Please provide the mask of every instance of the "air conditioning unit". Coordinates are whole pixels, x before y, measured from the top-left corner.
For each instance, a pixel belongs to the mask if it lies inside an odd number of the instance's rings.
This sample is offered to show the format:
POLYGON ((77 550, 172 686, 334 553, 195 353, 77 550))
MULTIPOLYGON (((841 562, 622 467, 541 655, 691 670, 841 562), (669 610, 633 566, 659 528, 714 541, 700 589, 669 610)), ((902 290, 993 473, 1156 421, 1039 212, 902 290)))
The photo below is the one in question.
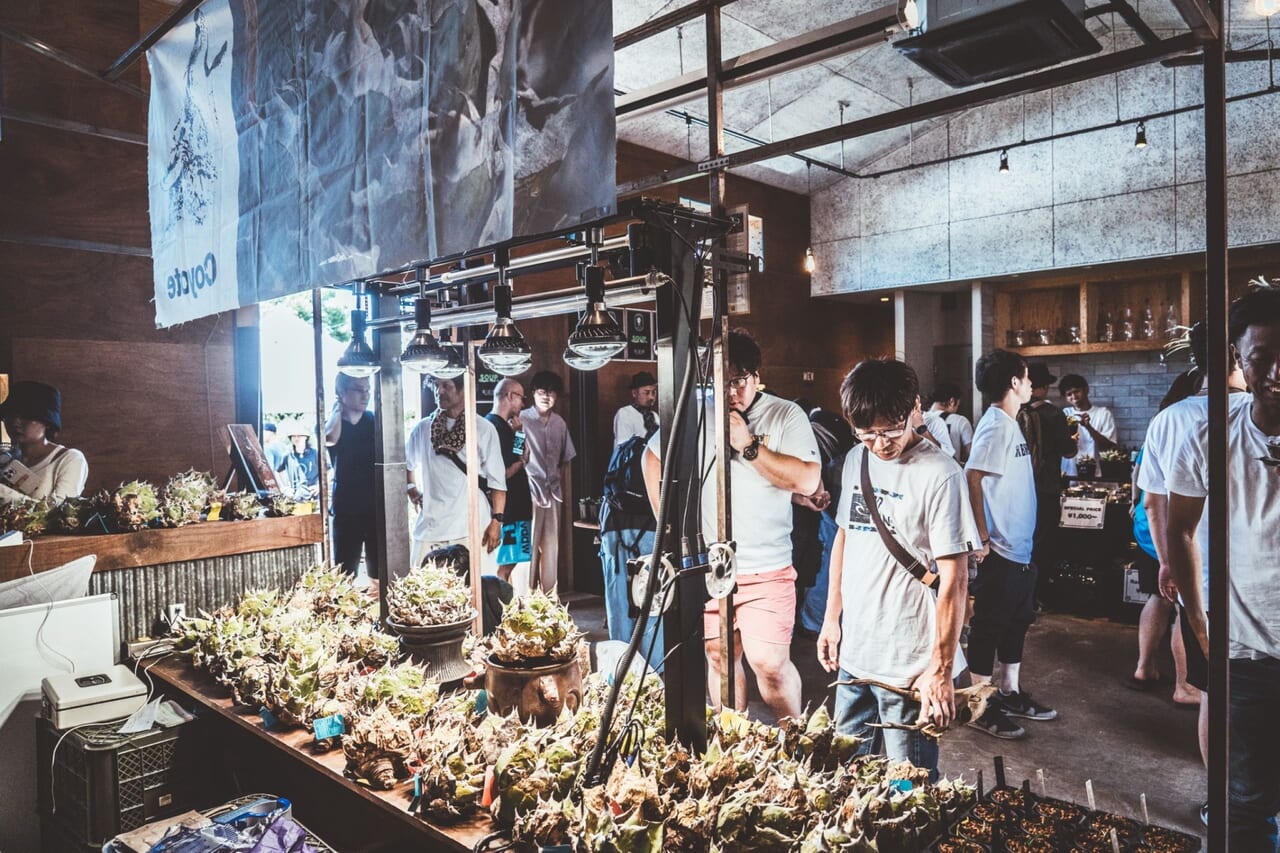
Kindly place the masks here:
POLYGON ((918 0, 920 24, 916 34, 895 43, 896 49, 936 77, 956 88, 1003 78, 1042 68, 1101 51, 1102 47, 1084 25, 1085 0, 918 0))

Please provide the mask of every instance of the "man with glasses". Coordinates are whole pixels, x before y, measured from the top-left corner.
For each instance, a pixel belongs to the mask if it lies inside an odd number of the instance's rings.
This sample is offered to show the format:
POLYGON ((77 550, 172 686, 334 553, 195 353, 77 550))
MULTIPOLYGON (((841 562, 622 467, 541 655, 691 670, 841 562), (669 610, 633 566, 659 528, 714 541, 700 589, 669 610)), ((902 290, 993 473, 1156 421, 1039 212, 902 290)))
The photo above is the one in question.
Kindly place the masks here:
MULTIPOLYGON (((407 488, 409 497, 419 510, 412 529, 411 566, 417 566, 425 555, 438 549, 455 545, 467 545, 469 540, 469 507, 465 458, 466 430, 465 404, 460 379, 434 378, 433 382, 438 408, 415 425, 406 443, 407 488)), ((499 544, 506 499, 506 484, 502 453, 496 430, 487 419, 476 418, 476 441, 482 490, 479 509, 483 525, 482 546, 491 555, 499 544)))
POLYGON ((843 379, 841 404, 860 444, 847 453, 841 478, 842 491, 835 519, 839 527, 832 550, 828 599, 817 651, 819 662, 829 672, 839 671, 839 680, 868 679, 920 691, 922 702, 916 703, 876 685, 840 685, 835 696, 836 730, 866 738, 859 751, 869 754, 881 741, 890 760, 906 760, 938 777, 938 743, 916 731, 870 728, 871 723, 910 725, 927 720, 945 728, 955 716, 953 678, 965 667, 957 648, 967 600, 968 557, 979 541, 964 475, 951 456, 910 427, 921 407, 915 370, 899 360, 875 359, 862 362, 843 379), (937 593, 928 584, 934 579, 926 572, 918 578, 891 552, 886 535, 920 566, 936 566, 937 593), (870 494, 862 488, 869 480, 870 494))
MULTIPOLYGON (((735 613, 733 670, 738 711, 747 707, 743 653, 756 676, 762 699, 776 717, 797 716, 801 710, 801 680, 789 654, 796 608, 795 570, 791 563, 792 493, 812 495, 822 488, 819 451, 805 412, 796 404, 776 396, 762 394, 759 373, 762 352, 746 332, 733 329, 727 339, 728 380, 725 389, 729 426, 732 531, 737 545, 737 590, 734 594, 735 613)), ((711 599, 704 610, 704 635, 711 702, 719 707, 721 662, 719 654, 720 623, 718 601, 711 599)), ((650 438, 645 459, 645 480, 656 515, 663 449, 660 432, 650 438)), ((710 484, 716 444, 710 405, 703 409, 699 435, 703 484, 710 484)), ((717 497, 715 488, 703 486, 700 505, 703 536, 708 543, 716 541, 717 497)))
POLYGON ((528 477, 525 471, 524 439, 523 426, 519 415, 525 400, 524 387, 515 378, 505 377, 495 385, 492 410, 485 416, 498 434, 507 485, 502 527, 503 541, 498 560, 511 553, 524 558, 497 564, 497 576, 509 583, 516 563, 530 558, 525 554, 516 554, 524 544, 523 551, 527 552, 530 539, 531 501, 528 477))
POLYGON ((1019 677, 1026 632, 1034 620, 1034 594, 1038 572, 1031 558, 1038 507, 1030 449, 1016 419, 1020 408, 1031 399, 1032 385, 1024 359, 1013 352, 997 349, 979 359, 975 372, 976 385, 990 404, 977 427, 965 471, 981 544, 975 555, 979 564, 972 586, 974 605, 968 649, 969 663, 974 683, 996 682, 999 689, 983 716, 969 725, 1003 740, 1023 737, 1026 731, 1009 717, 1037 720, 1054 720, 1057 711, 1033 700, 1028 692, 1020 690, 1019 677), (999 679, 993 678, 997 657, 1000 664, 999 679))
POLYGON ((1201 585, 1201 557, 1196 545, 1197 529, 1210 489, 1219 497, 1226 495, 1229 506, 1229 620, 1230 730, 1229 844, 1232 850, 1276 850, 1275 816, 1280 809, 1280 735, 1273 722, 1280 700, 1280 291, 1267 287, 1253 290, 1230 306, 1228 322, 1229 339, 1251 395, 1229 407, 1227 430, 1228 482, 1209 482, 1207 427, 1188 433, 1181 443, 1165 476, 1168 489, 1167 555, 1173 579, 1184 603, 1183 615, 1201 652, 1208 655, 1208 622, 1201 585))

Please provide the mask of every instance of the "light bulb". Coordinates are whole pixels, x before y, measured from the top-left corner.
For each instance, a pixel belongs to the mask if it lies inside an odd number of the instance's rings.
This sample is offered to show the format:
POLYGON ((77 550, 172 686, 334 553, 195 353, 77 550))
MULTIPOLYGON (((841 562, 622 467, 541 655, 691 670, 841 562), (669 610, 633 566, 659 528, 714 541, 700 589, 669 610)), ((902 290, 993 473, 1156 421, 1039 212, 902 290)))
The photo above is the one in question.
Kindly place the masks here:
POLYGON ((811 274, 815 272, 816 268, 816 260, 810 246, 806 250, 803 262, 803 268, 805 272, 811 274))
POLYGON ((1269 17, 1280 11, 1280 0, 1254 0, 1254 8, 1258 15, 1265 17, 1269 17))
POLYGON ((352 339, 337 363, 339 371, 348 375, 359 378, 370 377, 378 373, 381 366, 377 356, 365 340, 366 316, 364 311, 358 309, 351 312, 352 339))
POLYGON ((512 294, 510 285, 500 284, 494 288, 494 302, 496 310, 495 322, 476 354, 486 366, 502 375, 511 376, 527 371, 532 364, 532 350, 511 318, 512 294))
POLYGON ((584 272, 584 282, 589 308, 582 316, 568 340, 568 348, 575 353, 588 359, 611 358, 627 347, 627 337, 613 314, 606 309, 604 301, 604 270, 598 267, 588 265, 584 272))
POLYGON ((566 348, 562 357, 565 363, 572 368, 579 370, 590 371, 598 370, 610 362, 610 357, 597 357, 585 356, 577 352, 570 348, 566 348))
POLYGON ((1145 130, 1145 123, 1140 121, 1137 126, 1135 140, 1135 148, 1143 148, 1147 147, 1147 140, 1145 130))
POLYGON ((901 18, 907 29, 915 29, 919 27, 920 19, 918 5, 916 0, 907 0, 901 7, 901 18))
POLYGON ((447 366, 449 356, 432 334, 430 329, 431 317, 431 308, 429 299, 420 296, 415 303, 415 312, 416 330, 414 336, 401 355, 401 363, 406 368, 420 373, 433 374, 437 369, 447 366))
POLYGON ((1000 158, 999 173, 1006 174, 1010 171, 1009 166, 1007 149, 1003 149, 1000 154, 1000 158))

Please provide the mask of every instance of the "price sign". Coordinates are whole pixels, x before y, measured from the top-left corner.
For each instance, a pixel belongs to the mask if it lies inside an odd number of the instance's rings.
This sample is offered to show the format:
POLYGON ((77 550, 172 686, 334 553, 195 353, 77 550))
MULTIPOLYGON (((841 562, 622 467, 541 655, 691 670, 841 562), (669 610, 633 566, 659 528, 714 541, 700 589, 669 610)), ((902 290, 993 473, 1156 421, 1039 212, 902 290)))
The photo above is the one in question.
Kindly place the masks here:
POLYGON ((1061 499, 1061 515, 1060 528, 1089 529, 1099 530, 1104 527, 1106 506, 1106 498, 1065 497, 1061 499))
POLYGON ((654 311, 629 309, 625 312, 625 324, 628 341, 625 356, 626 360, 633 361, 651 361, 655 360, 654 349, 654 311))

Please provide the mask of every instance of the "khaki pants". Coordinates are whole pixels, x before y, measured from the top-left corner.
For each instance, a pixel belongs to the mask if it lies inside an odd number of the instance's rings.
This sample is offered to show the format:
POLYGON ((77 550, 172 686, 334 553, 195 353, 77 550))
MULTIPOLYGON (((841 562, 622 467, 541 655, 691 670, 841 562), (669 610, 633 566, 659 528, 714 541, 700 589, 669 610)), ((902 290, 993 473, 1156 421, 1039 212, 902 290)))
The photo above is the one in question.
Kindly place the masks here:
POLYGON ((559 553, 559 543, 562 503, 554 500, 549 507, 540 507, 535 504, 532 508, 531 541, 531 557, 529 575, 530 589, 539 586, 545 593, 554 590, 558 581, 559 553))

